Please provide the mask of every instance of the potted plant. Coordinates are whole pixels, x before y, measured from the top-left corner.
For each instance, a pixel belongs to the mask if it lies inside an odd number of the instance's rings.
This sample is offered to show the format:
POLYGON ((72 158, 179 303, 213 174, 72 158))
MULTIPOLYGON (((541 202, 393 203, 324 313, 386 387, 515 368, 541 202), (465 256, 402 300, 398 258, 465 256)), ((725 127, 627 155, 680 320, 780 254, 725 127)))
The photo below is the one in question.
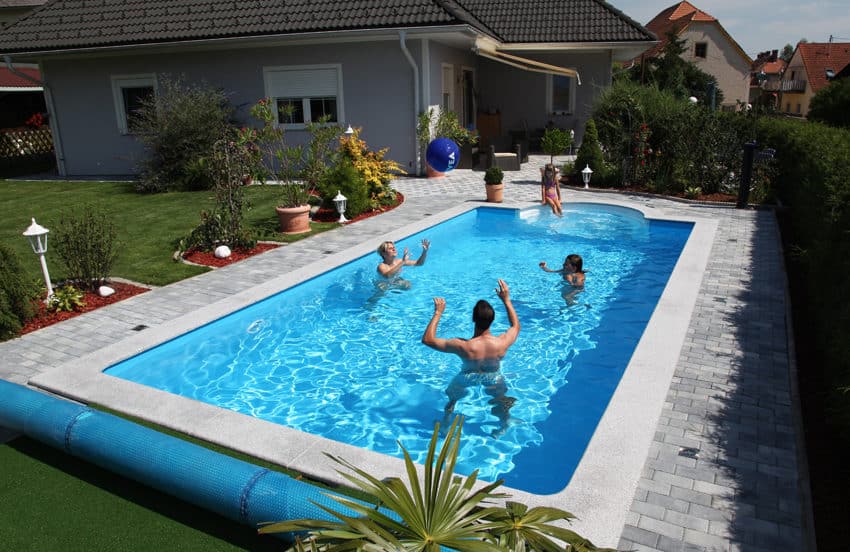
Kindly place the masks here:
MULTIPOLYGON (((431 140, 438 138, 447 138, 452 140, 462 149, 476 142, 478 137, 472 132, 468 130, 461 125, 456 114, 450 111, 441 109, 435 114, 435 109, 431 108, 427 111, 419 114, 416 134, 423 156, 431 140)), ((440 176, 444 174, 433 169, 425 162, 426 170, 429 177, 440 176)))
MULTIPOLYGON (((311 135, 311 140, 306 149, 301 146, 291 146, 286 143, 285 130, 275 124, 277 120, 273 100, 263 99, 251 108, 251 114, 264 124, 257 132, 257 139, 264 151, 262 156, 263 176, 269 178, 279 184, 281 192, 276 211, 279 221, 280 231, 285 234, 298 234, 310 231, 309 218, 311 208, 309 201, 327 168, 327 160, 332 154, 332 144, 340 134, 340 128, 327 124, 327 119, 314 123, 307 123, 306 128, 311 135)), ((280 109, 285 119, 291 115, 293 108, 291 104, 280 109)))
POLYGON ((501 203, 503 200, 503 173, 502 169, 496 166, 492 166, 485 171, 484 177, 487 202, 501 203))

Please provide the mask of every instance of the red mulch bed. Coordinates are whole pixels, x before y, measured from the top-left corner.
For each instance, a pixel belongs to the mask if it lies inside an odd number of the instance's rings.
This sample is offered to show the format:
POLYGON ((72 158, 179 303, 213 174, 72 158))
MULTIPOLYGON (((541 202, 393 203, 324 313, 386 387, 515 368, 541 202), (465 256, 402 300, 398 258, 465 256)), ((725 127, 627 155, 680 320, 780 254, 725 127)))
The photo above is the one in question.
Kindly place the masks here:
MULTIPOLYGON (((353 219, 349 220, 348 224, 360 221, 389 211, 397 207, 403 203, 405 197, 400 192, 396 192, 396 199, 395 203, 384 208, 362 213, 353 219)), ((339 215, 335 209, 321 208, 316 213, 312 220, 318 222, 337 222, 339 219, 339 215)))
POLYGON ((69 312, 49 312, 44 303, 40 302, 38 312, 35 317, 25 324, 21 332, 22 335, 77 316, 81 314, 131 297, 149 291, 147 288, 126 283, 110 282, 108 286, 115 289, 115 293, 107 297, 102 297, 95 292, 86 292, 82 301, 86 304, 77 311, 69 312))
POLYGON ((183 258, 193 263, 213 267, 222 267, 255 255, 277 248, 281 244, 267 243, 257 243, 255 247, 251 249, 237 249, 232 251, 230 256, 226 258, 217 258, 212 252, 208 252, 193 250, 184 253, 183 258))

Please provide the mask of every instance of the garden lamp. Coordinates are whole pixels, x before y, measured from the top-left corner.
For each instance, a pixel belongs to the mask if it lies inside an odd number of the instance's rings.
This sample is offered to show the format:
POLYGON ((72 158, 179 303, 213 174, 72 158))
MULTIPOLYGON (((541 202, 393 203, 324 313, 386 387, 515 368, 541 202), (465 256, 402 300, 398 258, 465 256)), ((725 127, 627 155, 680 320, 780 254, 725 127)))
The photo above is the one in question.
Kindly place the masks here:
POLYGON ((593 172, 587 164, 585 168, 581 171, 585 189, 589 189, 589 183, 591 179, 591 176, 593 172))
POLYGON ((47 250, 47 235, 49 230, 36 223, 35 219, 32 217, 32 224, 22 233, 28 240, 35 254, 39 256, 41 266, 47 290, 47 301, 52 297, 53 291, 49 275, 45 258, 45 254, 47 250))
POLYGON ((350 136, 353 134, 354 134, 354 130, 350 124, 349 124, 344 132, 344 134, 350 136))
POLYGON ((348 222, 344 215, 345 210, 347 205, 347 198, 341 194, 341 193, 338 189, 338 194, 333 199, 336 209, 340 215, 338 223, 343 223, 348 222))

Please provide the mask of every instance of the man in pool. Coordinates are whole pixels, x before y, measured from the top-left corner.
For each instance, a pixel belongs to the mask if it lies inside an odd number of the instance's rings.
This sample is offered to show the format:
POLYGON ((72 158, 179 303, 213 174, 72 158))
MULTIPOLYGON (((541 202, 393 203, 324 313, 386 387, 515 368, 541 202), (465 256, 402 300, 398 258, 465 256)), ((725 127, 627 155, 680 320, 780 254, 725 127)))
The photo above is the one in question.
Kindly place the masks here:
POLYGON ((384 242, 378 247, 377 252, 381 257, 382 261, 377 268, 379 274, 385 278, 392 280, 399 277, 404 266, 414 265, 419 266, 425 262, 430 245, 429 240, 423 239, 421 243, 423 251, 419 258, 415 261, 410 259, 410 253, 408 248, 405 248, 401 259, 398 256, 395 244, 391 241, 384 242))
POLYGON ((472 385, 483 385, 487 394, 494 398, 488 402, 494 406, 491 411, 500 421, 500 428, 494 432, 494 436, 502 435, 508 426, 509 411, 516 400, 506 396, 507 388, 500 370, 500 363, 509 348, 517 339, 520 329, 520 323, 510 299, 509 288, 503 280, 499 279, 496 291, 505 306, 510 326, 506 332, 497 336, 490 333, 490 326, 496 316, 493 307, 486 300, 479 300, 473 310, 474 334, 470 339, 458 338, 445 339, 436 337, 438 324, 445 309, 445 300, 440 297, 434 297, 434 313, 423 335, 422 343, 436 350, 455 354, 462 359, 461 373, 454 378, 446 390, 448 401, 444 410, 446 423, 453 412, 457 401, 468 393, 467 388, 472 385))

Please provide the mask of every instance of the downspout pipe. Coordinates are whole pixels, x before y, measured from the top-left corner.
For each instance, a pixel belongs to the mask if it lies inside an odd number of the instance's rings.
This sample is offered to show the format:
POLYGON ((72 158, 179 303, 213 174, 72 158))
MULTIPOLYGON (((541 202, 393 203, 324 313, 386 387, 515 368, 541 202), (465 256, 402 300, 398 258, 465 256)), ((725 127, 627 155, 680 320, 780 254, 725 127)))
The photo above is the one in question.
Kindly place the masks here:
POLYGON ((416 63, 406 45, 406 31, 400 29, 399 33, 400 47, 408 61, 413 71, 414 93, 414 121, 413 121, 415 149, 415 162, 416 174, 419 175, 421 170, 421 158, 420 145, 416 136, 416 130, 418 123, 418 115, 417 110, 419 109, 420 99, 419 69, 416 63))
POLYGON ((58 174, 64 176, 66 173, 65 166, 64 153, 58 128, 58 120, 50 89, 45 82, 33 78, 19 71, 14 66, 10 55, 3 55, 4 61, 8 70, 13 74, 28 81, 32 82, 42 88, 51 122, 50 126, 57 165, 58 174))

